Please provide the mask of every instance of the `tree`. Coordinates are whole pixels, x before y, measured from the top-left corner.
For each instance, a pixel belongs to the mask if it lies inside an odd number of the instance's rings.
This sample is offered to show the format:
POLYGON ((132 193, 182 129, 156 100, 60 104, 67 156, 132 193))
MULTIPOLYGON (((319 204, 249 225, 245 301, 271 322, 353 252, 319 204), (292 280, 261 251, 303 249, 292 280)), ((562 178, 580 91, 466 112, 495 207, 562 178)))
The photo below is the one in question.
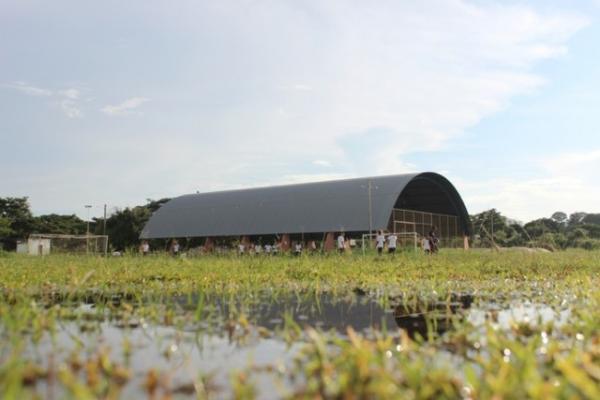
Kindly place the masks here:
POLYGON ((519 225, 512 222, 509 226, 508 219, 495 209, 491 209, 475 215, 471 216, 471 220, 474 232, 480 236, 481 245, 487 246, 491 245, 491 241, 490 236, 493 235, 494 243, 500 246, 514 246, 526 244, 527 240, 523 235, 523 228, 519 225))
POLYGON ((0 217, 0 239, 5 239, 10 237, 13 235, 13 231, 11 227, 11 224, 9 219, 4 217, 0 217))
POLYGON ((27 236, 34 224, 33 217, 30 210, 27 197, 8 197, 4 198, 0 198, 0 217, 7 218, 10 222, 10 226, 13 232, 13 236, 18 238, 27 236))
POLYGON ((571 214, 570 214, 569 218, 568 223, 569 226, 573 226, 581 223, 587 214, 588 213, 582 212, 575 212, 571 214))
POLYGON ((589 224, 600 225, 600 214, 587 214, 582 218, 581 222, 587 224, 589 224))
POLYGON ((537 220, 532 221, 524 225, 525 229, 531 237, 535 239, 541 237, 547 233, 557 233, 560 231, 558 223, 552 219, 546 218, 542 218, 537 220))
MULTIPOLYGON (((139 243, 139 237, 144 226, 153 213, 170 199, 167 198, 156 201, 149 199, 147 204, 143 206, 138 206, 131 208, 126 208, 122 210, 118 210, 109 217, 106 222, 106 232, 112 247, 117 250, 125 250, 129 248, 136 247, 139 243)), ((101 233, 102 225, 99 220, 96 220, 96 233, 101 233)))
POLYGON ((576 247, 576 242, 583 239, 587 239, 588 237, 588 233, 585 229, 581 228, 575 228, 568 233, 567 238, 568 242, 568 246, 572 247, 576 247))
POLYGON ((4 234, 6 234, 3 241, 5 247, 14 249, 16 246, 16 242, 18 239, 25 238, 30 234, 34 224, 34 219, 31 213, 27 197, 8 197, 4 198, 0 198, 0 217, 4 220, 2 223, 4 227, 4 234))
POLYGON ((34 218, 34 230, 38 233, 74 234, 85 234, 87 227, 85 222, 75 215, 67 215, 49 214, 34 218))
POLYGON ((491 235, 492 231, 501 231, 505 229, 507 225, 506 218, 499 213, 496 209, 490 209, 470 217, 475 231, 479 231, 483 226, 491 235))
POLYGON ((552 219, 560 224, 562 224, 566 223, 568 217, 566 213, 559 211, 556 212, 551 215, 551 219, 552 219))

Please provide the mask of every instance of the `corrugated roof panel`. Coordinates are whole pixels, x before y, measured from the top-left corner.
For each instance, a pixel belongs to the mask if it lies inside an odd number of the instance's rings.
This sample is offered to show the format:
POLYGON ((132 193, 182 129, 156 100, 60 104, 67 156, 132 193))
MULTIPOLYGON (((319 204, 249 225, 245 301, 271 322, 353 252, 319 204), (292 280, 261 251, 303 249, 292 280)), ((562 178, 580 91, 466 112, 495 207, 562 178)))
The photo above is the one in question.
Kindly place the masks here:
MULTIPOLYGON (((417 187, 434 185, 436 190, 431 193, 441 193, 445 199, 438 200, 446 203, 448 209, 459 215, 465 231, 468 231, 468 216, 462 200, 452 185, 443 176, 433 173, 423 173, 352 179, 271 187, 185 195, 171 200, 154 213, 142 231, 141 238, 150 239, 154 238, 259 235, 278 233, 307 233, 337 231, 356 232, 369 230, 369 182, 371 182, 371 201, 373 229, 386 227, 393 208, 405 188, 413 181, 417 187)), ((424 203, 429 199, 423 198, 424 203)))

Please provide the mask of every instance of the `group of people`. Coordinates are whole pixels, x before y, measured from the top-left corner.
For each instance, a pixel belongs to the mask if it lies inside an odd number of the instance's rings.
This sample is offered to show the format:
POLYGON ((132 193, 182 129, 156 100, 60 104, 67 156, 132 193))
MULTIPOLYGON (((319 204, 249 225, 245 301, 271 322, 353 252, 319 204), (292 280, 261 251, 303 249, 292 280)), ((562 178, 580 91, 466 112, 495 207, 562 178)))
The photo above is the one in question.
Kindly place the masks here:
MULTIPOLYGON (((240 255, 250 254, 259 255, 274 255, 279 253, 282 249, 282 244, 276 241, 272 244, 268 243, 264 245, 260 243, 247 243, 240 241, 237 245, 237 253, 240 255)), ((398 244, 398 236, 394 233, 386 233, 380 229, 375 236, 375 244, 378 255, 381 255, 386 247, 389 254, 395 254, 398 244)), ((428 254, 437 253, 439 249, 439 241, 437 229, 434 225, 421 242, 421 246, 424 252, 428 254)), ((353 239, 347 240, 344 233, 340 232, 335 241, 335 246, 340 254, 344 253, 348 247, 352 247, 353 239)), ((305 249, 303 241, 294 241, 291 247, 292 253, 296 256, 300 256, 305 249)), ((174 256, 180 255, 180 244, 175 238, 170 242, 169 249, 169 253, 174 256)), ((309 240, 306 244, 306 249, 312 254, 316 253, 320 250, 315 240, 309 240)), ((144 240, 140 245, 139 251, 144 256, 149 255, 150 247, 148 241, 144 240)), ((286 242, 285 245, 284 250, 288 247, 286 242)))
MULTIPOLYGON (((170 242, 169 247, 169 253, 174 256, 175 256, 179 255, 180 251, 180 246, 179 242, 175 239, 174 239, 170 242)), ((147 256, 150 252, 150 245, 148 241, 147 240, 143 240, 140 244, 139 249, 140 254, 142 254, 142 256, 147 256)))
POLYGON ((379 256, 383 253, 384 247, 387 243, 388 254, 392 254, 396 252, 398 239, 397 235, 394 233, 390 233, 385 235, 383 230, 379 230, 375 238, 376 249, 379 256))
POLYGON ((264 246, 260 244, 251 244, 247 245, 242 242, 240 242, 237 247, 238 247, 238 254, 242 255, 247 253, 259 255, 262 254, 270 255, 271 254, 277 254, 280 250, 280 245, 276 242, 271 245, 267 243, 264 246))
MULTIPOLYGON (((380 256, 382 254, 386 245, 389 254, 395 253, 397 248, 398 236, 394 233, 385 234, 383 230, 379 230, 375 238, 375 243, 377 252, 380 256)), ((422 250, 427 254, 437 253, 439 249, 439 239, 437 231, 437 227, 433 226, 425 238, 424 236, 421 242, 422 250)))
POLYGON ((431 230, 429 231, 427 236, 422 239, 421 245, 423 250, 426 254, 431 254, 439 252, 439 239, 436 226, 432 226, 431 230))
MULTIPOLYGON (((281 250, 281 244, 276 241, 272 244, 267 243, 263 246, 261 243, 256 244, 250 243, 247 245, 242 242, 238 243, 237 248, 239 255, 250 254, 259 255, 263 254, 268 255, 272 255, 278 254, 281 250)), ((300 241, 295 241, 292 246, 293 254, 297 256, 301 255, 304 250, 304 244, 300 241)), ((316 253, 318 249, 316 241, 310 240, 306 246, 308 250, 312 253, 316 253)))

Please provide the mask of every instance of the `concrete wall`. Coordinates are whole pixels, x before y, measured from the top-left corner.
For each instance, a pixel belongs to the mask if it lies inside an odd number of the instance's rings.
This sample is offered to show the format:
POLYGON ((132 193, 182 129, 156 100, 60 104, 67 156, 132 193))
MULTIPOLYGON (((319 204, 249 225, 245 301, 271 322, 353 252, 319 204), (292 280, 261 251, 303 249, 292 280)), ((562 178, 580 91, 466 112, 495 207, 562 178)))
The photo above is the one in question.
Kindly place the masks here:
POLYGON ((33 255, 46 255, 50 254, 51 246, 51 239, 28 239, 28 254, 33 255))

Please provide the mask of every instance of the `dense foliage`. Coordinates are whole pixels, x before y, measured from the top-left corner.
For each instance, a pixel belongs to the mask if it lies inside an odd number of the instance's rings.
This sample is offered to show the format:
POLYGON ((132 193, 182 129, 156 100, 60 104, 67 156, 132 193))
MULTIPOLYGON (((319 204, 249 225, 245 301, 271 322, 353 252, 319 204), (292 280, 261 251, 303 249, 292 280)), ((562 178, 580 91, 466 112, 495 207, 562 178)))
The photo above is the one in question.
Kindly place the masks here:
MULTIPOLYGON (((57 234, 85 234, 87 230, 87 222, 74 215, 62 215, 54 214, 35 216, 31 213, 30 206, 26 197, 16 198, 9 197, 0 199, 0 248, 11 249, 15 248, 17 240, 25 239, 32 233, 57 234)), ((162 199, 157 201, 149 200, 146 205, 116 210, 109 215, 106 221, 101 218, 94 218, 90 223, 90 232, 97 235, 106 234, 110 237, 111 249, 123 250, 137 246, 141 230, 153 212, 169 199, 162 199)))
POLYGON ((475 215, 471 217, 474 233, 474 245, 483 247, 497 245, 503 247, 521 246, 542 247, 552 250, 569 248, 600 249, 600 214, 595 214, 580 212, 573 213, 569 216, 563 212, 556 212, 549 218, 542 218, 523 224, 510 220, 495 209, 491 209, 475 215))

